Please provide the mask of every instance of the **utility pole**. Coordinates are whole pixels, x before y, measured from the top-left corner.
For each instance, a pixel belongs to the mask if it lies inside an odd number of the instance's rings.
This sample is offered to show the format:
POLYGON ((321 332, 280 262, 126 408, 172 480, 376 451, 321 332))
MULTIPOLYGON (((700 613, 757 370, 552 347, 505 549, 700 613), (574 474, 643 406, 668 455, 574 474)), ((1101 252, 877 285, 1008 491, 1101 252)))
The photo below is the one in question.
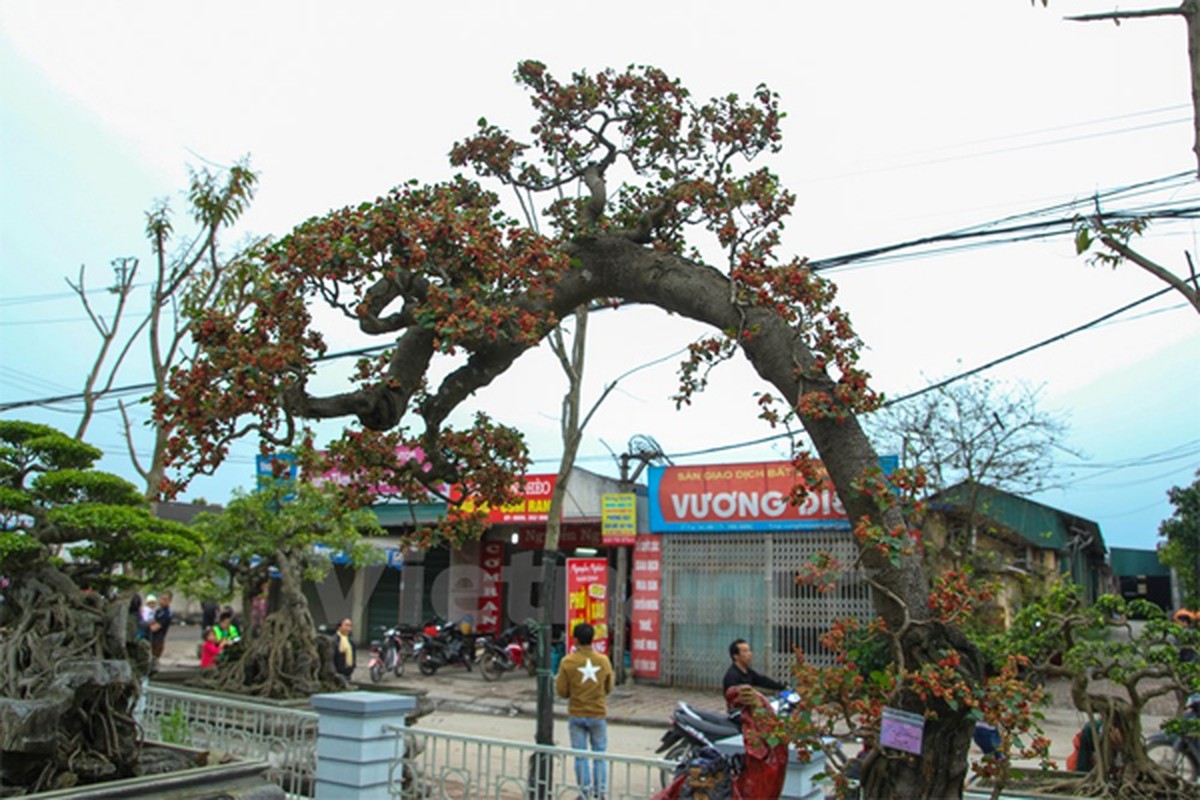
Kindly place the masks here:
MULTIPOLYGON (((630 547, 625 544, 617 547, 617 601, 614 605, 613 622, 613 666, 617 684, 623 684, 628 676, 625 668, 624 657, 626 646, 626 602, 625 589, 628 582, 628 563, 630 547)), ((650 463, 671 463, 653 437, 637 434, 628 442, 627 451, 618 457, 621 492, 633 493, 636 480, 650 463), (629 463, 637 460, 637 464, 631 475, 629 463)))

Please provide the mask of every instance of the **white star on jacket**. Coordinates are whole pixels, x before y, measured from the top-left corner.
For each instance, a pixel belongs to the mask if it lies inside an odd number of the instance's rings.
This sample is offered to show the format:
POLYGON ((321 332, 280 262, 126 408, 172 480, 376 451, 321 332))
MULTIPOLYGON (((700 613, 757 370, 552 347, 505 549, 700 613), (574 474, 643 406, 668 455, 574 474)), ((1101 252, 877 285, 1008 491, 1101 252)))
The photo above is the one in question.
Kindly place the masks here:
POLYGON ((598 682, 597 674, 600 670, 600 666, 595 664, 594 666, 589 656, 586 666, 582 666, 578 668, 582 675, 581 683, 585 683, 591 681, 598 682))

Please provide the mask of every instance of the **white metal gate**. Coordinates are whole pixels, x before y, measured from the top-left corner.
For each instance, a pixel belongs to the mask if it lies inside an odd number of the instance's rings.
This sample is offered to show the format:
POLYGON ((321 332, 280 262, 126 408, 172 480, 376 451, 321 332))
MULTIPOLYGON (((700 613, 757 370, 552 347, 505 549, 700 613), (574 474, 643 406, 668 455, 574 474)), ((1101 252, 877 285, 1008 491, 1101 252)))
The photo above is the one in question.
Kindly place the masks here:
POLYGON ((826 594, 796 583, 795 578, 803 564, 818 553, 829 552, 843 563, 852 563, 856 552, 849 531, 801 531, 793 532, 719 534, 662 534, 662 626, 661 659, 663 680, 670 685, 717 689, 729 664, 728 644, 738 638, 747 639, 755 653, 755 669, 786 683, 790 680, 794 646, 802 649, 811 663, 830 664, 833 656, 820 646, 819 638, 835 619, 847 617, 869 618, 874 614, 868 586, 854 573, 840 575, 837 588, 826 594))

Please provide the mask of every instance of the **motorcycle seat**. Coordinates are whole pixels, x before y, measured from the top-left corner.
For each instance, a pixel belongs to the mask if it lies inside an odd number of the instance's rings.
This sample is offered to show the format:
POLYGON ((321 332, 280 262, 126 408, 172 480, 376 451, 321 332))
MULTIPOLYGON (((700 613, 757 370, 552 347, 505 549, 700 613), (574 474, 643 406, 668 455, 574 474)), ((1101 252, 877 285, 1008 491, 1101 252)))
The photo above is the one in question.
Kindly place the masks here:
POLYGON ((688 725, 702 733, 708 739, 713 742, 740 734, 741 730, 732 723, 727 721, 722 724, 688 715, 676 710, 675 715, 677 720, 682 724, 688 725))

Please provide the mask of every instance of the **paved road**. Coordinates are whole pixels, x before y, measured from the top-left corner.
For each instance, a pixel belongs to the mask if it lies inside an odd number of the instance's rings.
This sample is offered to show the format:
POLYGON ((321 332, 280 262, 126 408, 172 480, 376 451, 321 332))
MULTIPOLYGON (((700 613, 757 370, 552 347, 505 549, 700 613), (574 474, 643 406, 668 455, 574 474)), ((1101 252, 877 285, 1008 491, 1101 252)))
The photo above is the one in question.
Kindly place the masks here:
MULTIPOLYGON (((355 676, 363 689, 408 692, 426 698, 437 713, 422 718, 420 724, 436 731, 440 725, 475 726, 493 736, 531 742, 536 704, 535 680, 521 672, 509 672, 495 682, 484 681, 477 671, 468 672, 459 666, 444 668, 433 676, 422 676, 411 663, 401 678, 387 676, 381 684, 371 685, 365 669, 367 654, 364 650, 355 676)), ((669 723, 672 709, 679 700, 713 710, 723 708, 723 701, 716 691, 702 691, 629 683, 616 689, 609 700, 609 724, 621 727, 622 734, 610 736, 610 752, 628 755, 653 755, 653 748, 669 723)), ((1051 741, 1051 757, 1062 767, 1071 751, 1074 734, 1083 726, 1084 717, 1071 707, 1065 682, 1050 686, 1054 701, 1045 710, 1044 731, 1051 741)), ((162 662, 164 668, 198 666, 194 626, 171 630, 162 662)), ((1163 720, 1171 714, 1168 701, 1162 698, 1142 720, 1147 735, 1158 730, 1163 720)), ((556 701, 556 743, 566 744, 565 701, 556 701)))

